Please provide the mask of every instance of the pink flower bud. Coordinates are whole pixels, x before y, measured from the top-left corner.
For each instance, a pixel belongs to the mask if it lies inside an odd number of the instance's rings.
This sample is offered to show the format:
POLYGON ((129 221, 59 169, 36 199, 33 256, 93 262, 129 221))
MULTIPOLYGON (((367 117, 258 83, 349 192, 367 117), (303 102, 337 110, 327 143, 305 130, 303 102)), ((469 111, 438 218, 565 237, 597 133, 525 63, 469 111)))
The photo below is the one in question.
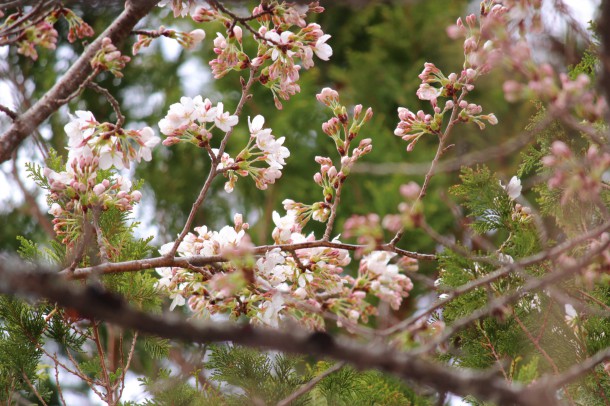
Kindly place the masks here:
POLYGON ((338 92, 330 88, 327 87, 322 89, 320 93, 316 95, 317 100, 329 107, 333 104, 338 103, 339 99, 339 95, 338 92))
POLYGON ((401 185, 399 190, 401 195, 406 198, 409 199, 416 199, 418 196, 420 192, 420 186, 416 183, 412 181, 407 184, 405 184, 401 185))
POLYGON ((131 199, 136 202, 139 202, 141 199, 142 195, 140 191, 136 190, 131 193, 131 199))
POLYGON ((567 145, 564 142, 560 141, 554 141, 551 147, 551 151, 555 156, 567 158, 571 156, 571 151, 567 145))
POLYGON ((98 184, 93 187, 93 192, 98 196, 99 196, 105 192, 106 188, 102 183, 98 184))
POLYGON ((316 172, 313 178, 316 183, 317 184, 321 186, 322 186, 322 175, 318 172, 316 172))
POLYGON ((241 27, 239 26, 235 26, 233 29, 233 33, 235 37, 239 43, 242 43, 243 31, 241 27))
POLYGON ((264 58, 260 57, 254 57, 256 58, 252 59, 251 64, 253 67, 257 67, 262 65, 264 62, 264 58))
POLYGON ((199 43, 205 39, 206 34, 204 30, 200 29, 195 29, 189 33, 193 41, 193 46, 199 43))
POLYGON ((472 28, 475 26, 477 19, 475 15, 473 14, 471 14, 466 17, 466 22, 468 26, 472 28))
POLYGON ((354 119, 357 120, 358 120, 363 108, 364 107, 360 104, 359 104, 355 106, 353 110, 354 119))

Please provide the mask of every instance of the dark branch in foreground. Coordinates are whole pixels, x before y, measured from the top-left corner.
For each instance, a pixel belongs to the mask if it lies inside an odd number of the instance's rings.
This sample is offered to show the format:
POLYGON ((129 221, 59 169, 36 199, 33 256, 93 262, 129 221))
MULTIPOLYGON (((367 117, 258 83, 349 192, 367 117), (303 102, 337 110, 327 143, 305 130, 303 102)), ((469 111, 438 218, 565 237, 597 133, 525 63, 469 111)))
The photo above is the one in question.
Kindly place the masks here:
POLYGON ((504 404, 537 405, 556 405, 557 401, 549 387, 536 385, 525 388, 517 384, 510 384, 500 377, 490 374, 464 369, 459 370, 428 361, 420 357, 401 352, 384 345, 371 346, 337 339, 323 332, 310 332, 296 329, 282 331, 258 328, 247 325, 187 322, 174 315, 154 315, 136 310, 127 304, 122 298, 95 285, 86 286, 72 285, 56 272, 9 258, 0 262, 0 292, 36 300, 43 298, 63 306, 72 308, 84 316, 101 320, 123 327, 151 335, 197 343, 223 342, 230 341, 235 344, 299 354, 305 354, 345 361, 360 369, 378 369, 442 392, 449 392, 464 396, 473 395, 480 399, 504 404))

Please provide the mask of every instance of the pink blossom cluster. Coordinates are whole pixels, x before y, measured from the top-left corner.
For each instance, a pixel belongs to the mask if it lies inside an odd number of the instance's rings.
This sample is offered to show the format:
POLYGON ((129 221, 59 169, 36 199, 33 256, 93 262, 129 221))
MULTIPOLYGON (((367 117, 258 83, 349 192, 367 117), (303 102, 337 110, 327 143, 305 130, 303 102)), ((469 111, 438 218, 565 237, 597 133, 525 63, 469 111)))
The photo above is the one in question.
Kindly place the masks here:
MULTIPOLYGON (((295 298, 303 298, 308 284, 330 286, 329 278, 333 280, 332 285, 341 285, 336 275, 342 272, 342 267, 348 264, 350 259, 345 251, 326 248, 315 248, 298 251, 297 256, 304 269, 300 269, 294 258, 276 248, 268 251, 252 265, 245 264, 243 258, 251 246, 245 231, 249 226, 241 220, 241 215, 235 215, 235 227, 225 226, 218 232, 208 230, 206 226, 195 228, 196 234, 189 233, 177 249, 180 256, 200 255, 205 256, 225 255, 229 257, 236 252, 234 261, 224 263, 222 267, 208 266, 203 268, 213 275, 206 279, 201 272, 178 268, 160 268, 157 272, 162 276, 157 284, 157 288, 168 293, 173 300, 171 308, 188 303, 192 311, 203 316, 218 313, 229 313, 235 316, 245 314, 251 317, 253 322, 261 322, 271 325, 277 325, 280 310, 288 310, 283 297, 293 291, 295 298)), ((292 237, 297 241, 313 240, 313 235, 306 237, 298 233, 293 233, 292 237)), ((159 252, 166 255, 174 244, 170 243, 163 246, 159 252)))
MULTIPOLYGON (((91 37, 94 33, 92 27, 85 22, 70 9, 63 7, 57 7, 50 12, 43 20, 32 21, 23 18, 23 13, 10 14, 0 26, 0 30, 13 26, 9 32, 13 31, 19 34, 15 36, 18 47, 17 52, 36 61, 39 55, 35 47, 40 47, 53 50, 56 49, 58 34, 54 26, 60 17, 63 17, 68 23, 69 28, 68 37, 69 42, 73 42, 78 38, 91 37), (14 30, 21 27, 22 31, 16 31, 14 30)), ((11 42, 9 37, 0 37, 0 42, 11 42)))
POLYGON ((94 35, 94 31, 93 28, 71 10, 67 8, 62 7, 53 12, 50 17, 49 21, 54 24, 61 15, 68 23, 69 29, 68 36, 68 40, 71 44, 78 39, 82 39, 86 37, 90 37, 94 35))
POLYGON ((582 74, 572 79, 564 73, 556 73, 550 64, 536 62, 532 56, 532 46, 526 33, 539 32, 542 28, 540 0, 511 0, 498 4, 488 1, 481 2, 481 11, 479 20, 473 13, 466 18, 464 23, 460 17, 455 25, 449 27, 448 32, 452 38, 464 37, 464 52, 466 59, 465 68, 473 69, 479 74, 483 74, 495 66, 502 64, 521 77, 507 80, 504 84, 504 90, 507 101, 515 101, 521 99, 528 100, 534 98, 550 102, 552 108, 560 119, 564 112, 572 110, 580 117, 593 122, 604 116, 607 106, 604 99, 599 97, 592 91, 589 78, 582 74))
POLYGON ((142 48, 146 48, 151 44, 153 39, 162 36, 174 39, 176 39, 180 45, 187 49, 192 49, 204 40, 206 35, 205 31, 201 29, 196 29, 189 32, 183 32, 165 28, 162 25, 158 30, 149 32, 139 32, 137 39, 132 48, 133 55, 136 55, 142 48))
POLYGON ((58 34, 52 24, 46 21, 42 21, 25 29, 20 39, 17 43, 18 47, 17 52, 34 60, 38 60, 38 53, 35 47, 40 47, 52 50, 56 48, 58 34))
POLYGON ((411 280, 405 275, 400 273, 398 265, 389 263, 397 254, 385 251, 375 251, 361 259, 358 278, 360 284, 365 283, 370 286, 369 293, 373 294, 381 300, 389 303, 393 309, 398 310, 402 302, 403 298, 407 297, 410 291, 413 287, 411 280))
POLYGON ((497 124, 497 119, 494 114, 482 114, 482 107, 476 104, 468 103, 465 99, 466 94, 474 89, 474 81, 481 75, 481 71, 473 68, 465 68, 459 76, 454 72, 446 76, 432 63, 427 62, 419 77, 422 81, 416 94, 420 100, 429 100, 435 114, 428 114, 421 110, 415 113, 404 107, 398 107, 398 115, 400 120, 393 134, 409 142, 407 151, 412 151, 421 137, 426 134, 441 136, 444 117, 448 111, 452 115, 454 111, 458 112, 457 119, 462 122, 475 122, 481 130, 485 128, 484 120, 493 125, 497 124), (448 98, 442 109, 438 105, 438 98, 448 98))
MULTIPOLYGON (((251 322, 277 327, 283 320, 292 319, 309 328, 324 329, 323 311, 333 312, 339 320, 339 324, 350 328, 376 314, 376 309, 367 299, 367 294, 372 294, 397 309, 413 286, 409 278, 400 273, 400 268, 416 270, 416 262, 410 258, 393 264, 388 263, 396 255, 376 250, 361 260, 359 275, 355 278, 344 273, 344 268, 350 264, 351 258, 348 251, 331 247, 315 247, 299 249, 289 252, 283 250, 281 244, 313 244, 317 241, 313 233, 305 236, 293 210, 289 210, 283 218, 275 211, 272 218, 276 226, 272 233, 277 246, 252 260, 252 246, 245 232, 249 227, 238 213, 235 218, 235 226, 225 226, 219 232, 211 231, 206 227, 198 227, 180 243, 178 250, 180 256, 225 256, 230 261, 205 266, 200 268, 161 268, 157 270, 161 278, 157 283, 157 288, 172 299, 171 309, 188 304, 190 310, 201 317, 208 317, 214 314, 227 314, 233 317, 248 316, 251 322)), ((166 255, 175 243, 169 243, 160 248, 160 253, 166 255)), ((341 243, 335 238, 332 243, 341 243)))
MULTIPOLYGON (((455 25, 450 26, 447 30, 448 35, 452 38, 465 37, 463 45, 465 60, 464 69, 472 68, 482 74, 487 72, 495 66, 502 58, 502 53, 493 41, 515 41, 508 32, 509 22, 509 15, 510 7, 490 1, 486 0, 481 2, 480 17, 478 18, 472 13, 465 18, 465 22, 459 17, 455 25)), ((527 15, 532 14, 529 11, 527 15)))
MULTIPOLYGON (((224 310, 224 306, 220 303, 231 296, 234 290, 228 278, 232 278, 239 283, 238 269, 228 264, 223 267, 223 272, 219 273, 214 265, 201 268, 201 272, 175 267, 158 268, 157 272, 161 277, 156 285, 158 289, 167 293, 173 300, 169 310, 186 304, 186 298, 190 298, 189 305, 193 311, 201 312, 207 307, 209 311, 214 312, 224 310), (205 277, 203 270, 216 274, 210 279, 205 277)), ((250 248, 249 238, 245 232, 249 227, 248 223, 244 223, 241 214, 236 214, 234 218, 235 226, 225 226, 219 232, 210 230, 205 226, 195 228, 195 233, 188 233, 180 244, 177 251, 179 256, 207 256, 230 255, 236 252, 243 252, 250 248)), ((163 255, 167 255, 175 243, 171 242, 162 246, 159 252, 163 255)))
POLYGON ((102 40, 102 47, 91 60, 91 67, 96 70, 104 71, 106 70, 113 74, 116 78, 121 78, 123 75, 121 71, 131 59, 130 57, 121 54, 121 53, 112 42, 110 38, 106 37, 102 40))
POLYGON ((70 244, 81 230, 83 216, 92 209, 107 210, 114 207, 122 211, 132 210, 134 204, 141 200, 141 192, 133 189, 131 181, 123 176, 101 171, 129 167, 129 161, 151 160, 151 148, 158 144, 160 140, 149 127, 139 130, 128 130, 116 129, 113 124, 97 122, 92 114, 86 111, 78 111, 64 128, 68 136, 69 152, 65 170, 58 172, 48 167, 43 172, 47 181, 51 206, 49 213, 54 216, 54 228, 58 236, 62 236, 64 244, 70 244))
POLYGON ((542 161, 544 165, 548 167, 552 170, 550 179, 548 181, 549 188, 563 190, 561 203, 565 204, 573 199, 595 203, 599 203, 601 189, 604 182, 605 175, 610 167, 610 154, 606 152, 602 152, 595 146, 590 146, 583 156, 579 158, 563 141, 555 141, 551 146, 551 155, 545 156, 542 161))
MULTIPOLYGON (((326 43, 331 36, 324 33, 318 24, 313 23, 307 24, 305 20, 307 11, 319 13, 324 10, 315 2, 304 8, 295 4, 273 1, 262 3, 253 9, 252 14, 259 25, 255 35, 258 40, 258 49, 255 57, 248 56, 242 47, 243 31, 239 26, 232 25, 226 36, 218 32, 214 44, 214 51, 218 56, 210 62, 215 78, 220 78, 232 70, 238 70, 253 67, 260 71, 259 82, 271 90, 277 108, 282 109, 280 99, 286 100, 301 90, 298 84, 300 68, 308 69, 314 66, 313 55, 322 60, 328 60, 332 54, 332 48, 326 43)), ((199 11, 197 19, 204 21, 214 18, 224 21, 231 20, 220 13, 203 9, 199 11)))
POLYGON ((366 246, 371 251, 383 242, 384 235, 379 215, 375 213, 370 213, 366 215, 354 215, 346 220, 343 226, 343 237, 348 238, 356 238, 357 244, 366 246))
MULTIPOLYGON (((291 252, 284 251, 280 244, 297 244, 316 243, 314 233, 303 234, 294 212, 290 210, 283 218, 275 211, 272 218, 276 226, 272 233, 278 246, 270 249, 255 259, 250 259, 252 246, 245 232, 249 227, 238 213, 235 218, 235 226, 225 226, 219 232, 211 231, 206 227, 198 227, 180 243, 178 250, 180 256, 225 256, 229 261, 197 268, 161 268, 156 271, 161 275, 156 287, 172 299, 171 309, 188 304, 190 310, 201 317, 207 317, 213 314, 228 314, 233 317, 248 316, 252 323, 260 323, 275 327, 283 320, 291 318, 311 328, 324 329, 323 312, 330 311, 348 328, 376 313, 374 306, 366 298, 369 293, 388 303, 396 309, 412 288, 411 280, 399 272, 400 268, 413 269, 413 260, 399 261, 395 264, 388 263, 396 254, 376 251, 362 259, 357 279, 343 273, 352 260, 347 250, 328 247, 315 247, 298 249, 291 252)), ((160 254, 168 254, 174 243, 169 243, 160 248, 160 254)), ((341 243, 336 238, 332 243, 341 243)))
POLYGON ((215 107, 210 100, 206 98, 205 101, 200 95, 193 98, 182 96, 179 103, 172 104, 165 118, 159 121, 159 125, 161 132, 168 137, 163 141, 163 145, 169 146, 181 142, 187 142, 202 148, 208 146, 212 136, 212 131, 215 127, 226 133, 232 129, 238 122, 238 117, 224 110, 224 106, 222 102, 218 102, 215 107))
POLYGON ((265 120, 263 116, 257 115, 251 121, 249 116, 248 121, 250 136, 249 141, 245 148, 238 154, 234 160, 224 153, 222 159, 221 169, 227 169, 225 174, 229 179, 225 185, 226 192, 232 192, 237 180, 237 175, 245 177, 250 176, 255 181, 256 187, 262 190, 266 190, 269 184, 273 184, 282 175, 281 171, 286 163, 284 160, 290 156, 290 151, 283 144, 286 137, 275 138, 270 128, 263 128, 265 120), (260 167, 254 164, 263 162, 267 164, 267 167, 260 167))
POLYGON ((512 101, 535 98, 550 102, 550 108, 560 117, 567 112, 574 112, 576 116, 584 119, 590 122, 594 122, 604 117, 607 111, 607 104, 604 98, 599 96, 592 88, 590 78, 583 73, 572 79, 565 73, 556 74, 553 68, 548 64, 543 64, 530 71, 525 71, 527 83, 521 83, 515 80, 507 80, 503 86, 506 99, 512 101))
POLYGON ((139 162, 143 159, 149 162, 152 158, 152 149, 160 142, 160 138, 156 136, 150 127, 145 127, 140 130, 125 130, 111 123, 99 123, 90 111, 76 111, 76 116, 71 116, 71 120, 64 128, 68 136, 69 156, 80 156, 86 147, 90 148, 93 154, 97 159, 97 164, 100 169, 106 170, 112 167, 118 169, 129 168, 132 161, 139 162))

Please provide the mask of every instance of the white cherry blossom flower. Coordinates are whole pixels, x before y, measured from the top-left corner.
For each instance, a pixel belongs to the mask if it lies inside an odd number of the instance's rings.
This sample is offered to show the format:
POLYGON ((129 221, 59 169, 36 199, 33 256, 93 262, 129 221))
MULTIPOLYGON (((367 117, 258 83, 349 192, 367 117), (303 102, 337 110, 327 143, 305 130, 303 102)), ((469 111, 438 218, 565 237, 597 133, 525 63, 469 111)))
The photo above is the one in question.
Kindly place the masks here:
POLYGON ((117 169, 123 169, 125 166, 123 160, 123 156, 122 152, 116 150, 110 145, 104 145, 100 150, 99 163, 99 167, 104 170, 110 169, 113 165, 117 169))
POLYGON ((264 302, 259 308, 259 313, 258 317, 261 322, 275 328, 277 328, 279 324, 280 316, 280 312, 284 307, 284 300, 281 294, 275 294, 272 300, 264 302))
POLYGON ((54 216, 55 217, 59 217, 63 211, 61 207, 58 203, 53 203, 48 211, 48 213, 54 216))
POLYGON ((173 311, 176 306, 183 306, 186 302, 185 298, 179 293, 175 292, 170 295, 170 298, 174 298, 170 306, 169 311, 173 311))
POLYGON ((330 57, 333 53, 332 48, 325 42, 332 36, 325 34, 320 37, 316 42, 314 49, 315 54, 322 60, 328 61, 330 57))
POLYGON ((143 158, 145 161, 149 161, 152 159, 152 155, 151 151, 154 147, 160 143, 161 139, 155 135, 153 130, 149 127, 145 127, 139 131, 140 135, 140 141, 144 144, 140 146, 137 157, 138 161, 143 158))
POLYGON ((518 177, 514 176, 513 176, 506 187, 506 190, 509 196, 512 200, 514 200, 520 196, 522 188, 520 179, 518 177))
POLYGON ((223 102, 218 102, 216 109, 216 114, 214 122, 217 127, 223 131, 227 132, 234 126, 238 123, 238 118, 236 115, 232 115, 228 112, 223 112, 223 102))

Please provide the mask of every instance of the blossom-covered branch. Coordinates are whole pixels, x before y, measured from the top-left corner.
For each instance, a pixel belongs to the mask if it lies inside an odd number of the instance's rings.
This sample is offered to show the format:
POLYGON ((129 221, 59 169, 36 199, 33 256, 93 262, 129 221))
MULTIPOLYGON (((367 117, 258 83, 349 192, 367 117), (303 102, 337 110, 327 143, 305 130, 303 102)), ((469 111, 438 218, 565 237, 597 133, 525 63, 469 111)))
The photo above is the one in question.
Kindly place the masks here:
POLYGON ((90 62, 102 46, 104 38, 109 38, 114 43, 119 43, 123 41, 142 17, 149 13, 159 0, 128 0, 124 11, 119 15, 115 21, 89 45, 78 59, 55 85, 39 100, 30 108, 13 121, 9 129, 0 136, 0 163, 10 159, 13 152, 36 128, 62 105, 62 100, 68 98, 87 78, 92 71, 90 62))

